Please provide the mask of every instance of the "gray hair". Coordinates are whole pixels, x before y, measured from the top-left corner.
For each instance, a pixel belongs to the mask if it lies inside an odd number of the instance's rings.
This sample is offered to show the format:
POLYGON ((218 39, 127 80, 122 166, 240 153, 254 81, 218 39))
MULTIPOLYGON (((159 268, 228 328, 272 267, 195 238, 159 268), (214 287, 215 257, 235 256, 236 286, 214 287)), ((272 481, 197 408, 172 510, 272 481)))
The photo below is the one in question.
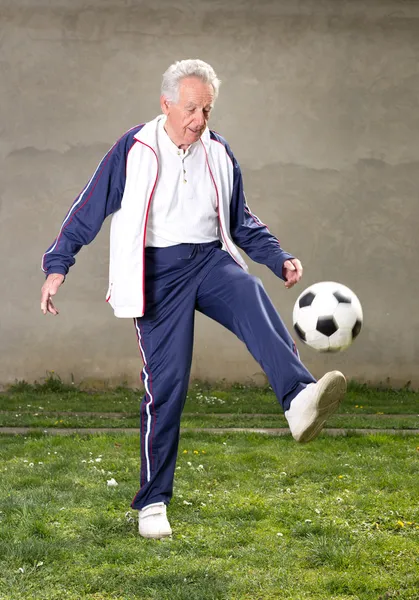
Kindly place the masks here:
POLYGON ((171 65, 163 75, 161 90, 161 94, 165 96, 170 102, 177 102, 179 98, 179 90, 181 79, 188 77, 195 77, 207 84, 211 84, 214 91, 214 101, 217 98, 221 81, 218 78, 213 68, 207 63, 198 59, 185 59, 187 60, 178 61, 171 65))

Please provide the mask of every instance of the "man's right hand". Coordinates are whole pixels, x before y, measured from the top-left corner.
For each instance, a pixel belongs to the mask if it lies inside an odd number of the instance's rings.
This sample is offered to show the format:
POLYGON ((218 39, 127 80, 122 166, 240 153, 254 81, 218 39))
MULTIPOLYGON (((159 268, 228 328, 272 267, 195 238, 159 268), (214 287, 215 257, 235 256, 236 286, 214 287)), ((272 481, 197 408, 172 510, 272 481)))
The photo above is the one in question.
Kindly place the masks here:
POLYGON ((41 290, 41 310, 45 316, 48 312, 54 315, 59 314, 52 301, 52 297, 57 293, 58 289, 65 279, 64 275, 60 274, 56 274, 52 273, 47 278, 41 290))

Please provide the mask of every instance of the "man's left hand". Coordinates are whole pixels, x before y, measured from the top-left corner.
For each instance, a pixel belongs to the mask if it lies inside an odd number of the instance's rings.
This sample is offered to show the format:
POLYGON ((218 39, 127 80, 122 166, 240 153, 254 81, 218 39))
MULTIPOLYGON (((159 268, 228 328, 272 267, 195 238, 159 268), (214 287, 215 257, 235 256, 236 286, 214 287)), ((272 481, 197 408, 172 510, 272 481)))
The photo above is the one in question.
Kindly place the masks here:
POLYGON ((292 287, 299 282, 302 276, 303 272, 303 268, 301 262, 297 258, 293 258, 285 261, 283 265, 283 276, 285 280, 285 287, 288 289, 292 287))

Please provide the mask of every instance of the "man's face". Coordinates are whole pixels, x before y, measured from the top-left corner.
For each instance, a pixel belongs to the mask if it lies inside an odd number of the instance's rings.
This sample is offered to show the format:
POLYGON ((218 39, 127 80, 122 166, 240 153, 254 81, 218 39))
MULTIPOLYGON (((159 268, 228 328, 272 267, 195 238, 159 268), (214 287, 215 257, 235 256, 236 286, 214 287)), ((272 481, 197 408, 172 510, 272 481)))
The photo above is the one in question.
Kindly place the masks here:
POLYGON ((187 147, 198 140, 206 128, 214 101, 214 91, 211 84, 207 84, 195 77, 189 77, 181 80, 179 90, 179 99, 177 103, 170 102, 163 95, 161 98, 161 107, 163 112, 167 117, 166 126, 166 130, 173 142, 179 147, 183 146, 187 147))

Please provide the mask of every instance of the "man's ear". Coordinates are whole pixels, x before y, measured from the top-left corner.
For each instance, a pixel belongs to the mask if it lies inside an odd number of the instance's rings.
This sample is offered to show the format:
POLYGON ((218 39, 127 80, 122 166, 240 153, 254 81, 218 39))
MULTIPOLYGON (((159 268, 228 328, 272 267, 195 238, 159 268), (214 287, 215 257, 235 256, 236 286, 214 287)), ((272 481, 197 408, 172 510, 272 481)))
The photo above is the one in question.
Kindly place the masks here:
POLYGON ((160 104, 163 115, 164 114, 167 116, 169 113, 170 107, 170 103, 168 99, 163 95, 160 98, 160 104))

